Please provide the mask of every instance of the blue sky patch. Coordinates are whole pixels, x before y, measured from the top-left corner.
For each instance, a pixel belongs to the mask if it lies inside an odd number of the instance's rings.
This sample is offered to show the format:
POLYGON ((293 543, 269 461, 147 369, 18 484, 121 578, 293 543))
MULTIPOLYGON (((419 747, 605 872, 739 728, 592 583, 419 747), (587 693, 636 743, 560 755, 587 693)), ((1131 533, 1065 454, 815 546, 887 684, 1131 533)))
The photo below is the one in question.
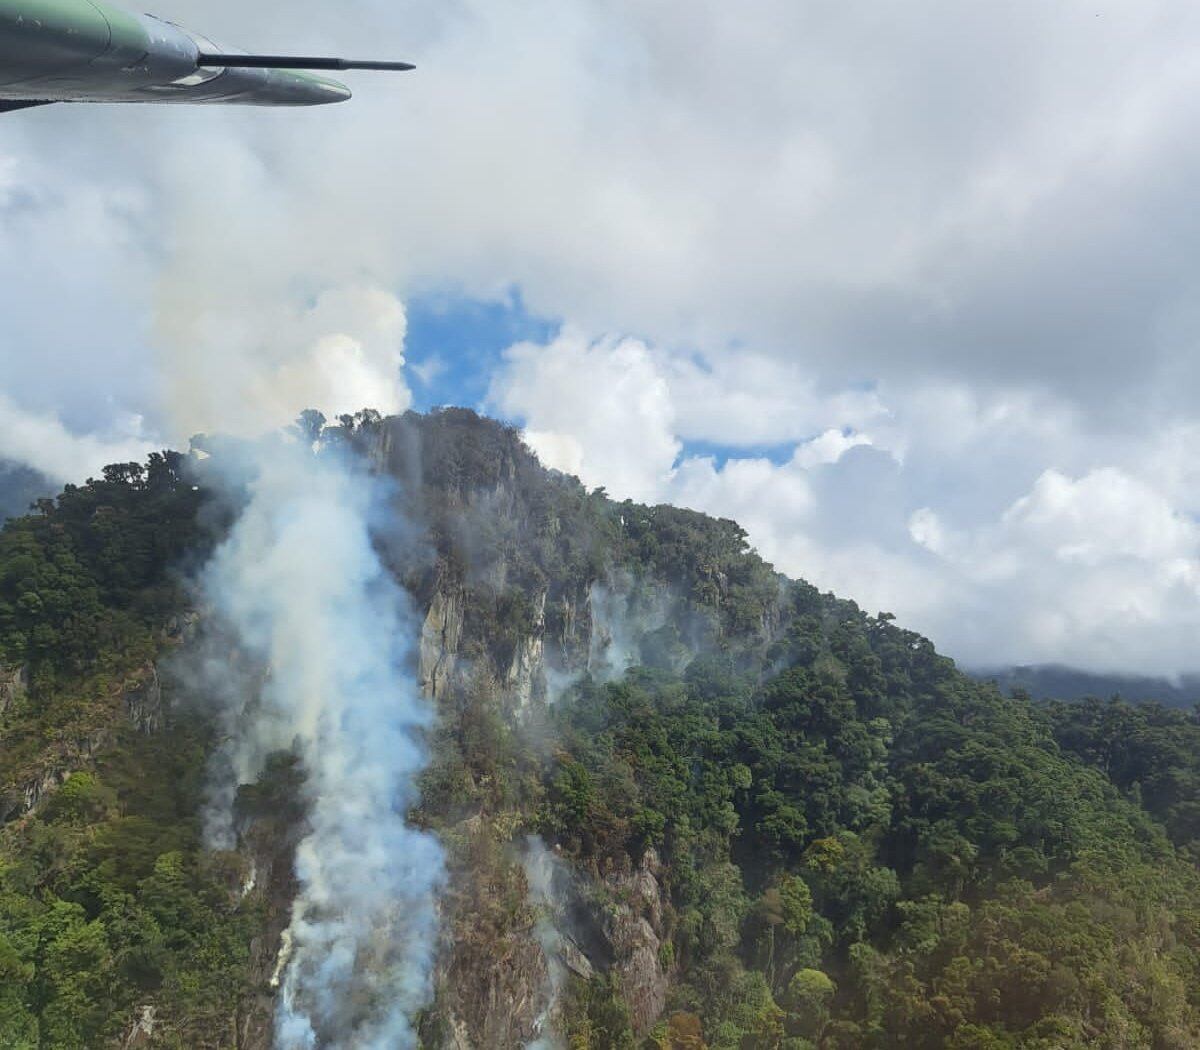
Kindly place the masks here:
POLYGON ((726 445, 703 441, 690 440, 684 442, 677 464, 684 459, 698 457, 711 457, 715 462, 717 469, 722 469, 730 459, 766 459, 776 466, 780 466, 791 460, 796 448, 797 442, 789 442, 761 445, 726 445))
POLYGON ((518 289, 512 289, 504 299, 482 300, 448 292, 428 294, 407 300, 406 374, 413 393, 413 408, 422 411, 449 404, 480 408, 504 350, 517 342, 528 341, 543 343, 553 339, 561 327, 560 322, 532 315, 526 308, 518 289))

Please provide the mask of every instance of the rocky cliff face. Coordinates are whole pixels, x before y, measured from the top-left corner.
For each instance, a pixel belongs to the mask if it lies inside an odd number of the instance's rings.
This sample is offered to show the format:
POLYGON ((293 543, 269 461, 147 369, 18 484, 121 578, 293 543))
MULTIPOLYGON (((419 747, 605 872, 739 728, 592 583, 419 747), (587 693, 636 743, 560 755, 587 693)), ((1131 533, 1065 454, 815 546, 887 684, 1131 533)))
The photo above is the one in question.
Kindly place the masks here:
POLYGON ((494 822, 480 813, 456 825, 450 836, 452 881, 443 901, 442 943, 436 977, 435 1021, 426 1035, 429 1042, 446 1050, 472 1050, 483 1047, 520 1047, 534 1039, 538 1019, 545 1009, 544 991, 547 980, 547 962, 535 936, 536 918, 528 900, 526 882, 509 843, 505 843, 494 822))
MULTIPOLYGON (((391 420, 360 438, 372 467, 398 480, 397 508, 428 542, 427 558, 416 557, 404 577, 423 614, 417 665, 421 687, 438 708, 444 732, 439 747, 466 747, 479 724, 498 719, 518 753, 539 747, 528 735, 559 696, 585 675, 602 682, 617 679, 632 665, 648 663, 675 670, 720 638, 740 631, 743 645, 765 650, 778 628, 779 613, 772 600, 749 628, 725 622, 722 602, 734 584, 718 565, 683 570, 649 565, 633 547, 650 523, 645 508, 628 507, 619 513, 585 493, 575 480, 544 472, 512 432, 465 413, 391 420)), ((662 952, 666 898, 653 852, 627 872, 571 872, 550 904, 532 888, 523 861, 527 803, 490 794, 494 773, 473 768, 468 758, 464 781, 471 795, 442 831, 451 859, 451 883, 445 902, 437 1002, 425 1034, 431 1046, 514 1048, 553 1034, 564 973, 588 980, 599 971, 614 974, 630 1003, 636 1032, 646 1033, 663 1013, 670 981, 662 952)))
MULTIPOLYGON (((163 695, 158 669, 154 662, 149 662, 126 677, 95 704, 88 717, 65 729, 52 749, 37 756, 17 778, 15 789, 0 797, 0 824, 15 820, 31 812, 75 772, 87 768, 96 755, 111 744, 122 727, 132 726, 136 731, 147 734, 159 731, 163 717, 163 695)), ((26 697, 27 683, 26 671, 22 668, 6 674, 0 686, 0 717, 26 697)))
POLYGON ((242 897, 256 901, 264 916, 261 930, 250 945, 250 967, 256 991, 253 997, 239 1006, 235 1019, 239 1050, 272 1050, 274 1039, 275 994, 286 953, 285 933, 291 918, 291 906, 297 891, 294 869, 295 851, 302 834, 303 816, 300 800, 287 783, 276 787, 280 794, 257 799, 243 810, 244 830, 240 844, 243 876, 240 891, 242 897))
POLYGON ((123 698, 128 719, 137 731, 147 735, 157 732, 161 728, 163 719, 163 709, 162 686, 157 667, 154 663, 149 663, 145 668, 139 681, 130 684, 123 692, 123 698))
MULTIPOLYGON (((374 690, 351 729, 367 741, 418 681, 438 714, 425 735, 429 762, 415 791, 387 789, 375 818, 398 796, 414 799, 407 821, 436 835, 447 854, 432 1002, 416 1018, 423 1048, 577 1050, 635 1046, 804 1046, 1040 1044, 1050 1031, 1079 1046, 1133 1032, 1139 1045, 1199 1046, 1197 902, 1193 813, 1142 793, 1097 767, 1113 712, 1157 747, 1196 729, 1184 717, 1124 708, 1038 709, 969 683, 923 639, 799 582, 786 585, 748 551, 738 526, 671 508, 618 504, 537 466, 512 433, 464 413, 342 424, 343 436, 396 481, 393 519, 380 515, 375 549, 412 596, 418 622, 404 625, 412 676, 374 690), (1034 989, 1016 996, 996 1009, 994 988, 1034 989), (1013 952, 1035 930, 1043 953, 1013 952), (1069 817, 1047 840, 1044 816, 1069 817), (1081 935, 1094 950, 1073 970, 1081 935)), ((221 679, 191 708, 179 701, 172 647, 189 645, 197 622, 167 575, 185 551, 205 556, 197 516, 224 522, 237 513, 237 492, 214 508, 184 469, 161 459, 147 478, 125 465, 4 531, 15 551, 0 574, 0 623, 0 849, 1 1045, 271 1047, 295 894, 296 844, 319 822, 355 821, 357 753, 323 777, 312 750, 293 747, 296 720, 284 710, 265 732, 241 734, 240 704, 262 713, 297 647, 274 651, 268 669, 214 624, 196 662, 219 661, 221 679), (205 840, 202 818, 218 810, 233 818, 205 840), (237 773, 218 784, 205 771, 221 761, 237 773)), ((378 975, 374 942, 401 949, 374 920, 353 957, 339 942, 325 957, 362 968, 352 1003, 406 985, 378 975)), ((327 882, 355 889, 365 851, 359 839, 337 847, 345 865, 327 882)), ((1189 785, 1177 748, 1145 768, 1189 785)), ((316 917, 354 917, 341 896, 316 917)), ((403 875, 413 853, 404 846, 388 870, 403 875)))
POLYGON ((464 596, 459 588, 451 586, 444 590, 440 586, 435 592, 422 625, 419 648, 419 681, 424 694, 436 701, 447 695, 454 681, 464 626, 464 596))
POLYGON ((536 700, 544 702, 546 695, 545 629, 545 610, 547 595, 544 591, 537 595, 534 602, 535 612, 527 634, 517 639, 504 681, 513 712, 519 718, 528 714, 536 700))
POLYGON ((0 719, 5 716, 13 704, 19 701, 28 693, 28 670, 24 665, 14 668, 6 669, 0 668, 0 719))
MULTIPOLYGON (((720 550, 694 557, 688 533, 696 521, 668 509, 616 505, 570 478, 544 471, 513 432, 467 413, 449 412, 429 417, 406 416, 365 427, 349 435, 372 469, 396 481, 392 530, 377 537, 386 559, 412 596, 422 621, 412 669, 439 717, 431 750, 446 781, 413 818, 437 830, 448 853, 450 882, 442 902, 442 939, 436 975, 437 996, 421 1028, 427 1046, 506 1050, 556 1038, 569 988, 608 974, 620 982, 637 1033, 647 1033, 665 1009, 671 976, 664 944, 670 907, 653 852, 619 870, 570 870, 549 860, 554 876, 543 881, 529 862, 528 836, 537 819, 539 749, 551 746, 537 735, 550 707, 583 678, 612 682, 636 663, 678 670, 714 640, 736 637, 745 649, 765 650, 778 628, 778 611, 767 598, 758 619, 748 627, 728 620, 726 597, 738 584, 723 570, 720 550)), ((238 849, 227 859, 241 883, 230 891, 262 910, 261 927, 249 949, 255 992, 231 1008, 230 1028, 242 1050, 268 1050, 271 1040, 275 977, 295 888, 294 849, 304 821, 302 776, 265 798, 261 784, 239 795, 238 849)), ((94 721, 63 732, 61 745, 28 770, 11 798, 0 800, 0 822, 25 815, 122 732, 150 736, 170 729, 174 686, 167 662, 140 665, 97 701, 94 721)), ((162 653, 197 642, 199 614, 179 609, 161 625, 162 653)), ((21 667, 0 670, 0 718, 25 701, 29 677, 21 667)), ((154 1045, 154 1014, 129 1017, 128 1046, 154 1045)), ((719 541, 740 550, 735 525, 719 541)))
POLYGON ((630 1007, 634 1032, 644 1034, 659 1018, 665 1008, 669 982, 662 960, 664 893, 658 880, 659 862, 657 854, 649 849, 638 867, 630 872, 610 877, 606 882, 616 902, 605 916, 604 931, 611 949, 615 970, 630 1007))
MULTIPOLYGON (((520 843, 504 836, 515 815, 484 806, 456 826, 449 837, 451 856, 457 859, 445 905, 445 933, 438 971, 435 1044, 450 1050, 517 1047, 553 1034, 559 989, 552 975, 556 967, 588 980, 600 969, 614 971, 627 993, 636 1031, 647 1032, 663 1012, 669 982, 660 958, 664 901, 652 853, 637 870, 591 883, 591 875, 575 874, 557 907, 549 908, 530 894, 529 881, 520 864, 520 843), (581 924, 591 931, 580 943, 573 930, 581 924), (553 931, 553 948, 547 948, 546 925, 553 931)), ((596 586, 589 586, 581 599, 564 599, 566 632, 546 635, 546 590, 535 595, 529 632, 517 638, 506 668, 488 667, 489 700, 517 732, 553 697, 552 683, 566 683, 594 669, 607 676, 612 672, 607 654, 612 647, 612 607, 595 616, 596 586)), ((471 704, 470 687, 489 660, 485 625, 468 614, 480 597, 454 587, 435 592, 423 622, 419 659, 421 686, 449 720, 471 704), (474 655, 470 662, 461 655, 465 645, 474 655)), ((631 631, 622 626, 622 645, 637 641, 631 631)))

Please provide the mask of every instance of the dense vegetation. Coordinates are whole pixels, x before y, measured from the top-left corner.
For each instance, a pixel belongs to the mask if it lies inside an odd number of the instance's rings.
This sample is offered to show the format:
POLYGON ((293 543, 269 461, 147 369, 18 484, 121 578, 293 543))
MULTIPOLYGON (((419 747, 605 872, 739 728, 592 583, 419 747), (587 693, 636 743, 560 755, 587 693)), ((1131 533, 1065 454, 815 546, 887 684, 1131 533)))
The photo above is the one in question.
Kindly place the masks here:
POLYGON ((93 771, 72 774, 34 817, 7 831, 0 845, 0 1043, 14 1050, 38 1047, 93 1048, 122 1041, 143 1004, 154 1003, 158 1045, 182 1048, 236 1046, 230 1008, 245 994, 251 942, 262 924, 257 911, 240 900, 240 861, 230 855, 207 853, 200 844, 198 817, 205 772, 206 735, 201 728, 179 723, 168 736, 148 737, 128 732, 100 756, 93 771))
MULTIPOLYGON (((468 603, 465 651, 476 670, 467 689, 442 708, 420 819, 444 835, 453 856, 496 874, 461 892, 484 958, 497 940, 532 923, 510 846, 537 832, 590 881, 598 915, 622 905, 612 875, 651 869, 664 897, 659 962, 671 979, 666 1012, 653 1030, 634 1036, 629 989, 601 965, 592 979, 572 975, 562 993, 570 1048, 785 1050, 886 1047, 1036 1050, 1085 1047, 1173 1050, 1200 1045, 1200 715, 1112 700, 1045 704, 968 679, 921 637, 802 583, 784 581, 750 551, 738 526, 679 509, 618 503, 539 467, 513 432, 454 411, 387 421, 365 412, 325 431, 395 477, 429 535, 432 555, 416 559, 404 537, 382 537, 380 547, 421 603, 451 580, 468 603), (612 572, 673 595, 673 616, 642 635, 639 665, 614 681, 584 679, 522 727, 496 699, 500 677, 531 630, 574 645, 579 593, 612 572)), ((111 469, 0 530, 0 686, 22 667, 28 686, 0 698, 0 931, 0 1047, 120 1047, 144 1008, 154 1009, 154 1047, 245 1047, 245 1005, 270 996, 262 968, 273 956, 266 898, 248 887, 247 856, 204 851, 198 825, 213 727, 181 705, 150 735, 129 724, 124 697, 143 682, 147 663, 178 643, 184 577, 219 537, 229 511, 207 493, 197 464, 170 453, 111 469), (21 791, 47 769, 64 773, 28 813, 21 791)), ((266 781, 242 793, 242 813, 284 826, 300 821, 298 771, 280 757, 266 781)))
POLYGON ((140 681, 143 666, 163 649, 165 630, 183 605, 178 573, 204 552, 199 517, 204 497, 183 475, 184 459, 176 453, 153 454, 147 464, 116 464, 84 486, 68 486, 56 500, 38 500, 34 514, 8 522, 0 534, 0 668, 24 667, 29 686, 0 710, 0 815, 14 813, 23 783, 42 772, 79 767, 30 816, 0 829, 0 1047, 94 1048, 123 1039, 141 1003, 155 1002, 162 1046, 226 1046, 228 1005, 242 991, 249 945, 257 927, 253 911, 239 906, 236 858, 209 854, 200 847, 199 818, 209 734, 202 722, 180 714, 167 735, 141 734, 124 719, 123 688, 140 681))
MULTIPOLYGON (((711 1047, 1189 1047, 1200 1045, 1200 877, 1151 814, 1162 814, 1176 839, 1193 835, 1197 719, 1175 713, 1110 704, 1041 709, 966 679, 919 637, 796 585, 797 615, 783 644, 788 670, 759 686, 715 660, 697 660, 682 679, 642 671, 605 688, 586 688, 558 712, 564 744, 550 777, 543 824, 578 861, 604 866, 653 848, 662 854, 671 904, 669 956, 680 977, 672 993, 677 1026, 694 1016, 711 1047), (1117 773, 1119 786, 1066 747, 1117 773)), ((627 1033, 577 1045, 632 1045, 627 1033)), ((663 1046, 701 1045, 677 1040, 664 1028, 663 1046)))
POLYGON ((1092 699, 1076 704, 1050 704, 1044 714, 1061 748, 1099 771, 1130 798, 1146 809, 1165 829, 1171 839, 1193 862, 1200 861, 1200 710, 1187 713, 1152 704, 1133 706, 1117 700, 1103 701, 1092 699))
POLYGON ((0 671, 21 668, 28 687, 17 703, 0 703, 0 820, 12 812, 15 792, 46 765, 90 750, 122 705, 121 687, 162 649, 164 632, 182 605, 178 573, 205 551, 199 521, 204 495, 182 477, 184 459, 176 453, 153 454, 147 464, 115 464, 84 486, 68 486, 57 499, 39 499, 34 514, 7 522, 0 532, 0 671))
POLYGON ((199 558, 197 514, 203 496, 181 477, 182 456, 171 452, 152 455, 147 465, 121 464, 106 468, 102 478, 81 486, 68 485, 57 500, 38 499, 36 514, 8 522, 0 534, 0 665, 26 664, 35 680, 44 684, 127 665, 132 654, 148 657, 155 652, 155 634, 181 601, 170 570, 181 568, 185 555, 199 558))

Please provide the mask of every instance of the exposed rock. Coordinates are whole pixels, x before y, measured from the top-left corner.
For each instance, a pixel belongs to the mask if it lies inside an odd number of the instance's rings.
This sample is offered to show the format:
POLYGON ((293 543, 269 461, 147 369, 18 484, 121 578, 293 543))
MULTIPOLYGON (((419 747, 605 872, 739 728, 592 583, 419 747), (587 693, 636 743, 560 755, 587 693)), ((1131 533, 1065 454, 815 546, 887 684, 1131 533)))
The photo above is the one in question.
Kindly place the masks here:
MULTIPOLYGON (((594 677, 605 681, 619 679, 630 666, 641 664, 643 643, 647 636, 674 621, 684 628, 691 617, 685 608, 679 607, 669 585, 655 580, 637 580, 627 571, 615 571, 606 580, 593 582, 587 593, 586 610, 589 627, 587 669, 594 677)), ((704 648, 703 643, 697 638, 696 649, 704 648)))
POLYGON ((27 813, 36 807, 41 800, 64 782, 69 774, 61 771, 51 770, 42 774, 25 784, 22 789, 23 801, 23 812, 27 813))
POLYGON ((510 694, 514 712, 519 716, 528 712, 536 695, 544 696, 545 690, 544 668, 545 652, 544 638, 546 594, 542 592, 538 597, 533 631, 519 641, 514 651, 512 660, 506 676, 506 684, 510 694))
POLYGON ((253 898, 263 910, 264 920, 260 934, 250 942, 250 968, 257 994, 237 1005, 238 1050, 270 1050, 274 1045, 275 979, 279 974, 281 961, 286 959, 285 945, 293 901, 297 891, 294 870, 295 850, 304 830, 294 789, 288 787, 283 804, 276 799, 263 809, 245 813, 245 824, 239 837, 239 853, 246 864, 236 889, 239 897, 253 898))
POLYGON ((463 598, 459 591, 444 592, 440 588, 435 594, 422 627, 419 656, 419 675, 421 688, 427 696, 436 699, 444 696, 454 672, 463 630, 463 598))
POLYGON ((568 595, 563 595, 561 602, 562 609, 560 619, 561 628, 559 638, 559 642, 564 652, 575 645, 577 638, 578 617, 576 604, 568 595))
POLYGON ((441 1050, 474 1050, 465 1021, 458 1017, 452 1017, 448 1023, 448 1029, 441 1050))
MULTIPOLYGON (((542 1043, 562 1027, 562 992, 572 971, 565 959, 568 950, 564 929, 566 925, 567 901, 572 879, 569 871, 537 835, 526 838, 522 861, 527 884, 526 900, 534 907, 534 937, 542 952, 546 970, 546 977, 541 996, 542 1004, 535 1022, 535 1033, 542 1043)), ((573 944, 573 954, 587 961, 573 944)))
POLYGON ((658 856, 651 850, 646 853, 640 866, 631 873, 610 877, 607 881, 618 901, 606 918, 605 929, 614 957, 614 966, 629 1005, 634 1032, 641 1035, 651 1028, 665 1009, 669 981, 661 963, 663 892, 655 874, 660 868, 658 856))
MULTIPOLYGON (((85 736, 75 738, 55 756, 54 764, 44 768, 0 798, 0 825, 30 812, 70 777, 72 773, 82 768, 109 744, 117 730, 115 725, 106 725, 95 729, 85 736)), ((138 732, 149 735, 162 729, 164 710, 161 682, 155 663, 147 664, 125 684, 120 693, 129 721, 138 732)), ((15 696, 23 695, 27 680, 23 668, 15 672, 6 672, 3 680, 21 692, 13 692, 15 696)))
POLYGON ((519 715, 528 711, 536 694, 544 691, 543 671, 544 663, 544 641, 540 635, 533 635, 524 639, 517 645, 507 677, 507 682, 512 698, 514 712, 519 715))
POLYGON ((618 914, 611 921, 611 935, 617 959, 616 969, 630 1009, 631 1021, 636 1034, 644 1034, 657 1021, 665 1007, 669 981, 661 968, 660 955, 661 942, 648 921, 640 917, 618 914))
POLYGON ((140 1007, 139 1014, 123 1044, 123 1050, 133 1050, 138 1047, 148 1046, 152 1044, 156 1025, 156 1008, 150 1004, 140 1007))
MULTIPOLYGON (((720 571, 703 580, 715 595, 698 599, 686 580, 660 578, 639 561, 608 541, 602 514, 596 521, 596 551, 586 550, 591 518, 571 511, 578 483, 544 474, 521 444, 520 435, 452 411, 426 420, 413 416, 360 426, 356 438, 373 469, 398 481, 414 527, 429 523, 428 551, 411 565, 398 555, 394 566, 425 611, 417 655, 420 686, 449 720, 484 713, 509 717, 519 747, 522 728, 537 727, 538 704, 588 672, 601 681, 616 678, 675 629, 684 658, 712 643, 729 578, 720 571), (520 591, 521 633, 490 636, 496 602, 520 591)), ((554 968, 562 987, 614 973, 631 1005, 633 1025, 642 1034, 664 1013, 668 981, 661 959, 667 926, 659 863, 653 853, 604 878, 570 866, 540 907, 515 862, 513 839, 533 824, 532 813, 491 781, 492 774, 469 769, 451 810, 422 814, 446 835, 452 860, 429 1031, 422 1025, 423 1044, 454 1050, 514 1050, 556 1030, 555 999, 554 968), (538 925, 548 923, 554 938, 539 937, 538 925)), ((230 904, 245 900, 264 915, 249 948, 252 993, 230 1005, 230 1040, 242 1050, 269 1050, 273 1043, 273 982, 295 892, 294 847, 303 826, 303 797, 297 789, 238 819, 237 853, 244 863, 229 878, 230 904)), ((115 736, 125 717, 140 734, 154 734, 167 725, 174 680, 169 662, 145 668, 96 706, 107 727, 85 739, 92 726, 56 739, 45 770, 24 766, 0 804, 0 814, 32 809, 115 736)), ((202 614, 183 609, 160 626, 161 648, 192 647, 202 614)), ((176 1037, 145 1007, 124 1040, 129 1049, 176 1037)), ((0 669, 0 714, 28 688, 24 669, 0 669)), ((779 609, 771 605, 760 615, 763 640, 778 632, 779 609)), ((219 658, 239 661, 232 640, 219 658)))
POLYGON ((162 723, 162 689, 157 667, 151 663, 146 666, 144 678, 138 683, 126 689, 123 694, 129 719, 137 731, 145 735, 150 735, 159 731, 162 723))
POLYGON ((448 982, 454 982, 454 991, 444 984, 442 1002, 451 1007, 449 1046, 481 1049, 513 1050, 526 1044, 534 1035, 544 976, 544 962, 536 945, 530 938, 515 936, 490 946, 486 954, 456 952, 455 966, 447 975, 448 982))
POLYGON ((4 715, 12 705, 26 695, 28 687, 28 669, 24 665, 15 668, 7 669, 0 668, 0 718, 4 715))
POLYGON ((191 641, 195 638, 201 618, 200 613, 194 610, 190 610, 171 615, 167 620, 162 632, 164 639, 169 642, 179 644, 191 641))
POLYGON ((510 847, 491 822, 477 814, 459 823, 447 836, 451 865, 451 884, 442 902, 442 947, 435 977, 437 991, 434 1027, 422 1033, 423 1043, 446 1050, 519 1050, 535 1037, 538 1019, 546 1007, 547 962, 534 933, 535 917, 531 910, 512 907, 524 895, 525 877, 510 847))
POLYGON ((560 957, 563 964, 571 973, 585 981, 590 981, 595 975, 595 969, 580 947, 571 937, 564 936, 560 945, 560 957))

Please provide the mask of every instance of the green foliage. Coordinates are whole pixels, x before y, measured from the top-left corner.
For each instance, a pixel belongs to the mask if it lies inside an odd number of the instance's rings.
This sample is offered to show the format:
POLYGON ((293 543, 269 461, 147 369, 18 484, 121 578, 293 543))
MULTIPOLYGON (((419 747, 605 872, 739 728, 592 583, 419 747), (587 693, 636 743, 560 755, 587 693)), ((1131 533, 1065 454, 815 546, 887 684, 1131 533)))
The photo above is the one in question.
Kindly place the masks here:
POLYGON ((255 906, 240 903, 219 860, 203 851, 196 826, 205 737, 200 727, 186 724, 156 739, 130 733, 99 758, 96 771, 72 775, 35 817, 0 832, 0 1046, 92 1049, 117 1042, 143 1004, 155 1004, 160 1022, 183 1035, 185 1046, 219 1046, 238 1000, 247 994, 249 945, 262 919, 255 906))
MULTIPOLYGON (((68 486, 57 500, 39 500, 36 514, 8 522, 0 534, 0 666, 25 666, 30 692, 11 706, 0 726, 0 802, 13 798, 23 782, 47 767, 77 766, 32 815, 0 827, 0 1046, 89 1050, 122 1043, 140 1007, 154 1006, 163 1031, 175 1032, 179 1045, 222 1045, 229 1029, 229 1012, 246 992, 248 949, 261 917, 229 891, 227 872, 200 845, 197 822, 208 737, 202 725, 180 724, 161 737, 147 738, 128 727, 122 691, 147 685, 145 665, 162 650, 169 620, 182 610, 181 591, 172 572, 205 552, 199 513, 207 497, 185 474, 185 458, 168 451, 145 464, 117 464, 83 486, 68 486)), ((9 801, 0 818, 13 814, 9 801)))
MULTIPOLYGON (((370 452, 424 516, 433 556, 403 567, 419 602, 437 593, 462 599, 462 654, 477 672, 443 708, 418 818, 444 835, 452 854, 483 873, 503 872, 506 843, 520 829, 538 830, 583 870, 599 875, 647 866, 665 892, 657 964, 672 980, 666 1021, 649 1035, 650 1045, 728 1050, 1178 1048, 1200 1046, 1200 721, 1198 714, 1110 702, 1038 705, 967 679, 925 639, 802 583, 786 583, 749 549, 739 526, 680 509, 613 502, 571 478, 542 470, 514 430, 453 410, 386 420, 366 411, 324 428, 322 442, 370 452), (586 681, 538 718, 535 748, 515 730, 497 687, 533 635, 585 648, 589 588, 618 574, 636 595, 667 594, 671 615, 640 640, 641 666, 616 683, 586 681)), ((203 474, 172 453, 113 468, 0 530, 0 669, 26 665, 32 688, 0 722, 0 820, 20 811, 20 788, 45 767, 76 769, 31 815, 0 828, 0 1047, 116 1047, 142 1005, 157 1007, 164 1046, 231 1046, 238 1007, 252 997, 250 945, 265 932, 261 901, 238 893, 238 858, 204 852, 196 828, 209 739, 204 726, 181 721, 157 738, 111 733, 124 716, 122 692, 162 647, 165 626, 182 605, 174 573, 218 537, 224 508, 193 486, 203 474)), ((563 1003, 568 1045, 579 1050, 635 1046, 630 993, 601 961, 594 980, 569 979, 563 1003)), ((292 758, 277 755, 263 780, 239 799, 245 815, 295 828, 302 818, 301 774, 292 758)), ((484 951, 530 918, 516 880, 488 880, 463 901, 484 951)), ((313 439, 325 420, 306 413, 296 434, 313 439)))
POLYGON ((581 689, 554 713, 559 750, 546 769, 542 830, 581 862, 617 866, 653 847, 658 852, 676 980, 671 1002, 700 1017, 712 1047, 1091 1047, 1200 1045, 1200 876, 1168 839, 1190 849, 1198 763, 1194 716, 1163 710, 1097 705, 1039 707, 963 677, 921 638, 799 584, 791 589, 792 615, 771 656, 786 668, 760 685, 718 660, 695 660, 683 676, 638 669, 617 684, 581 689))
POLYGON ((613 977, 601 975, 588 982, 574 982, 571 988, 566 1013, 571 1018, 566 1031, 567 1043, 570 1050, 634 1050, 635 1044, 628 1006, 618 983, 613 977))
POLYGON ((785 1000, 788 1006, 788 1028, 794 1036, 816 1038, 820 1036, 827 1023, 829 1005, 836 991, 835 983, 821 970, 805 968, 794 974, 788 984, 785 1000))
POLYGON ((1195 858, 1200 858, 1200 710, 1185 712, 1153 704, 1132 705, 1118 700, 1106 701, 1090 700, 1074 704, 1055 703, 1047 706, 1044 712, 1059 746, 1095 768, 1160 821, 1174 842, 1195 858))
POLYGON ((102 478, 80 486, 68 485, 57 500, 39 500, 37 514, 8 521, 0 533, 0 667, 29 664, 35 685, 43 688, 62 676, 98 670, 114 670, 128 663, 132 654, 144 659, 154 651, 154 634, 168 614, 180 607, 179 593, 167 569, 176 566, 185 553, 200 556, 197 511, 204 498, 183 476, 185 461, 178 453, 153 453, 147 465, 119 464, 106 468, 102 478))
POLYGON ((807 885, 800 877, 793 875, 786 875, 780 880, 779 893, 781 908, 782 925, 787 932, 798 937, 804 933, 813 917, 813 897, 807 885))

